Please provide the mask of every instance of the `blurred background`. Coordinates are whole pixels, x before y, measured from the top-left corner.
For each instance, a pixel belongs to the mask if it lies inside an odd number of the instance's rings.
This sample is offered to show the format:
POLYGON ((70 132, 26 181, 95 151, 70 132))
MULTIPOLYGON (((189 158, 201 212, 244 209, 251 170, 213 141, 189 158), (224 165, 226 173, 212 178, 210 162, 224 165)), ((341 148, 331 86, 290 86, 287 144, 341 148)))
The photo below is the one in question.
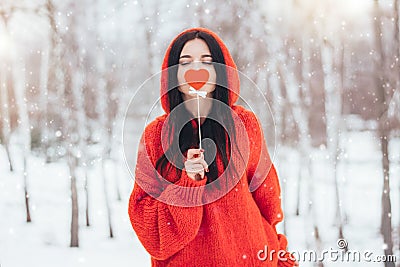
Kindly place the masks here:
MULTIPOLYGON (((279 224, 278 231, 287 234, 290 251, 314 250, 319 253, 331 249, 338 250, 337 239, 345 239, 349 250, 373 252, 371 257, 397 255, 397 262, 369 262, 368 266, 400 266, 400 73, 399 0, 283 0, 177 1, 33 0, 0 0, 0 263, 1 267, 20 266, 150 266, 149 256, 138 240, 130 224, 127 211, 133 181, 124 162, 122 136, 125 113, 133 94, 145 80, 160 71, 162 58, 169 43, 177 34, 188 27, 203 26, 215 31, 227 44, 239 69, 256 83, 267 99, 274 117, 275 129, 266 130, 265 134, 274 157, 280 179, 285 220, 279 224)), ((159 87, 141 93, 141 106, 129 109, 125 119, 138 124, 127 131, 133 140, 138 140, 143 129, 143 120, 154 103, 149 100, 159 97, 159 87)), ((365 266, 365 262, 316 261, 300 259, 300 266, 365 266)), ((241 87, 242 96, 257 106, 259 118, 270 109, 241 87)), ((125 152, 135 156, 137 147, 133 143, 125 152)))

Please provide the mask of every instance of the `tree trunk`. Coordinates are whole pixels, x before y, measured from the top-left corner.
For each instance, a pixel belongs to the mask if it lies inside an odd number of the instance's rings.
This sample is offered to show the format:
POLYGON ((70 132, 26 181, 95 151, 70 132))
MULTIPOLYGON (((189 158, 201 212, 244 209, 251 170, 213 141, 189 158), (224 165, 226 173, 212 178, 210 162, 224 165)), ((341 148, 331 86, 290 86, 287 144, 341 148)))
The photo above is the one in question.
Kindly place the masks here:
POLYGON ((338 159, 341 153, 340 144, 341 129, 340 125, 342 105, 341 100, 342 91, 335 87, 335 83, 341 85, 333 71, 334 66, 335 50, 336 45, 331 46, 328 42, 321 39, 321 65, 323 68, 323 77, 325 97, 324 101, 325 105, 326 133, 327 146, 329 155, 331 160, 331 165, 333 173, 333 177, 335 188, 335 200, 336 214, 335 219, 338 226, 338 238, 343 239, 342 203, 340 195, 337 167, 338 167, 338 159))
MULTIPOLYGON (((390 190, 388 145, 390 136, 390 131, 387 114, 388 108, 387 89, 386 85, 390 82, 386 76, 387 74, 385 73, 386 65, 385 55, 381 38, 382 31, 381 26, 381 13, 378 0, 374 0, 375 16, 374 23, 376 50, 378 55, 375 59, 375 69, 376 67, 375 84, 377 93, 379 108, 379 113, 377 119, 379 128, 377 134, 379 135, 381 148, 383 177, 382 200, 381 228, 381 232, 383 236, 384 244, 384 253, 386 257, 393 255, 393 250, 391 210, 390 190)), ((395 266, 393 262, 385 262, 385 267, 393 267, 395 266)))
POLYGON ((103 187, 106 206, 107 212, 107 216, 109 228, 109 234, 110 238, 112 238, 114 237, 112 224, 111 215, 110 203, 108 195, 107 180, 107 176, 106 171, 104 157, 101 163, 102 169, 103 187))
POLYGON ((26 97, 26 75, 25 70, 26 68, 23 63, 19 62, 21 61, 14 58, 12 66, 13 80, 14 88, 16 96, 16 101, 18 113, 19 121, 18 127, 19 133, 19 145, 21 149, 22 153, 23 167, 23 175, 24 197, 26 213, 26 221, 31 223, 31 219, 29 203, 28 176, 28 164, 27 160, 28 156, 31 151, 31 126, 29 121, 29 117, 27 108, 26 97))
POLYGON ((89 197, 88 180, 88 175, 86 167, 85 169, 85 186, 84 184, 85 194, 86 206, 85 210, 86 222, 86 226, 90 226, 89 206, 89 197))
MULTIPOLYGON (((49 72, 54 70, 49 70, 49 60, 51 48, 51 43, 47 52, 42 51, 40 66, 40 88, 39 86, 40 94, 40 98, 41 106, 43 110, 39 116, 40 116, 39 122, 42 128, 40 133, 41 137, 41 149, 43 153, 47 154, 49 134, 48 116, 49 110, 48 111, 49 103, 48 97, 49 93, 48 86, 49 72)), ((55 34, 51 32, 50 34, 55 34)))
POLYGON ((6 62, 3 62, 0 73, 0 106, 2 118, 2 139, 7 156, 9 165, 9 169, 12 173, 14 169, 13 165, 10 151, 9 146, 9 138, 11 130, 10 119, 9 109, 8 92, 8 73, 6 65, 6 62))
POLYGON ((68 165, 70 174, 71 196, 72 211, 71 215, 71 229, 70 227, 71 232, 70 247, 79 247, 79 219, 78 198, 77 192, 76 177, 76 161, 74 157, 69 153, 68 158, 68 165))
POLYGON ((120 184, 119 173, 119 169, 117 165, 118 161, 115 159, 112 160, 114 173, 115 181, 115 189, 117 197, 117 201, 121 201, 122 199, 120 191, 119 182, 120 184))
MULTIPOLYGON (((382 208, 381 227, 381 231, 383 235, 384 239, 384 252, 385 256, 393 255, 392 225, 392 219, 390 194, 389 171, 389 161, 388 148, 389 138, 388 132, 384 129, 385 125, 379 129, 380 135, 383 173, 384 180, 383 184, 382 197, 382 208)), ((385 262, 385 267, 393 267, 395 266, 393 262, 385 262)))
POLYGON ((53 160, 48 153, 48 150, 54 140, 51 127, 52 127, 51 121, 53 120, 53 110, 58 108, 59 101, 58 97, 63 94, 63 71, 61 63, 63 48, 62 39, 60 36, 56 19, 56 13, 57 11, 52 0, 46 0, 46 4, 47 18, 49 22, 49 30, 50 40, 48 52, 48 59, 44 59, 42 62, 43 66, 42 72, 47 72, 47 77, 46 77, 46 73, 42 74, 42 78, 47 78, 47 80, 48 81, 41 81, 42 90, 44 89, 46 94, 41 101, 45 101, 45 113, 42 119, 44 123, 41 134, 42 142, 42 148, 46 156, 46 163, 49 163, 53 160), (46 64, 48 65, 46 70, 46 64), (42 87, 46 85, 46 88, 42 87))
MULTIPOLYGON (((398 61, 399 59, 400 61, 400 33, 399 35, 400 28, 399 23, 400 25, 399 8, 399 2, 398 0, 394 0, 393 2, 394 10, 394 24, 395 22, 394 29, 394 36, 395 52, 395 56, 397 69, 397 73, 400 73, 400 65, 398 61)), ((395 80, 396 86, 396 90, 400 90, 400 80, 398 75, 396 75, 396 82, 395 80)), ((398 232, 398 248, 400 251, 400 221, 399 219, 398 232)), ((399 188, 399 196, 400 194, 400 186, 399 188)), ((400 202, 399 205, 400 207, 400 202)))
POLYGON ((24 179, 24 189, 26 214, 26 220, 27 222, 31 222, 30 208, 29 201, 29 197, 30 197, 28 192, 27 179, 28 172, 27 167, 27 159, 25 154, 24 157, 24 171, 23 175, 24 179))

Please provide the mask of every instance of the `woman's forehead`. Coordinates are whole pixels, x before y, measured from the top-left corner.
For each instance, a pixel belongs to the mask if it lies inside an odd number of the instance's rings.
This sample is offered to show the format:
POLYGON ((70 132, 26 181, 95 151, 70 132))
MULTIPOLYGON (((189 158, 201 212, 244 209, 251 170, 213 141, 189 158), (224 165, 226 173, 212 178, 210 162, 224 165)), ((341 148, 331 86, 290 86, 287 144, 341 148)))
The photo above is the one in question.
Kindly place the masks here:
POLYGON ((208 46, 204 40, 197 38, 186 42, 181 52, 180 57, 195 56, 199 56, 199 57, 203 56, 210 55, 210 51, 208 46))

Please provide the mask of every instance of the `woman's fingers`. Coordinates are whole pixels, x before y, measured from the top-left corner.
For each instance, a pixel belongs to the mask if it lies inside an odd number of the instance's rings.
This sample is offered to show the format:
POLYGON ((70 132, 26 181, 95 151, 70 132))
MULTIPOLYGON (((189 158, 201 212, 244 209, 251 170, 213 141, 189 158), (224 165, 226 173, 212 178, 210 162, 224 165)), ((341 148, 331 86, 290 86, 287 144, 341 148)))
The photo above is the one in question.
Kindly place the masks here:
POLYGON ((204 175, 204 171, 208 172, 208 165, 206 161, 204 159, 204 149, 189 149, 187 153, 187 159, 185 162, 185 167, 186 171, 192 179, 196 179, 195 178, 198 173, 203 179, 204 175))
POLYGON ((196 178, 199 174, 202 180, 204 177, 204 168, 202 164, 198 163, 191 163, 190 161, 186 161, 185 166, 186 171, 189 177, 190 177, 195 180, 199 180, 196 178))
POLYGON ((204 159, 204 153, 203 155, 204 149, 188 149, 187 156, 187 161, 189 161, 193 163, 198 163, 202 164, 204 169, 208 172, 208 165, 206 161, 204 159))
POLYGON ((198 157, 202 155, 203 153, 201 152, 204 152, 204 149, 188 149, 187 155, 187 159, 197 158, 198 157))
POLYGON ((202 156, 198 158, 188 159, 187 162, 194 164, 200 164, 204 170, 206 170, 208 173, 208 165, 206 161, 204 160, 204 156, 202 153, 202 156))
POLYGON ((189 165, 190 166, 194 165, 198 165, 202 167, 202 169, 206 170, 208 173, 208 166, 207 162, 203 159, 200 158, 198 159, 187 160, 185 163, 185 165, 189 165))
POLYGON ((186 167, 185 166, 186 171, 194 173, 199 173, 204 171, 204 166, 201 164, 199 163, 195 163, 197 164, 191 164, 186 167))

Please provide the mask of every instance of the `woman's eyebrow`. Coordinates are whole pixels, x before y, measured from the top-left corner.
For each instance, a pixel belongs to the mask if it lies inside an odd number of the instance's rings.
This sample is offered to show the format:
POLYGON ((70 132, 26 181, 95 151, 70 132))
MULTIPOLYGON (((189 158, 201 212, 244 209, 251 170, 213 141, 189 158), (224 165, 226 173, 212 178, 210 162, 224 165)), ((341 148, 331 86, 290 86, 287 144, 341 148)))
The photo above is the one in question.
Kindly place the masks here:
MULTIPOLYGON (((180 59, 183 58, 193 58, 189 55, 182 55, 180 58, 180 59)), ((208 54, 205 54, 201 56, 201 58, 208 57, 212 57, 212 56, 208 54)))

